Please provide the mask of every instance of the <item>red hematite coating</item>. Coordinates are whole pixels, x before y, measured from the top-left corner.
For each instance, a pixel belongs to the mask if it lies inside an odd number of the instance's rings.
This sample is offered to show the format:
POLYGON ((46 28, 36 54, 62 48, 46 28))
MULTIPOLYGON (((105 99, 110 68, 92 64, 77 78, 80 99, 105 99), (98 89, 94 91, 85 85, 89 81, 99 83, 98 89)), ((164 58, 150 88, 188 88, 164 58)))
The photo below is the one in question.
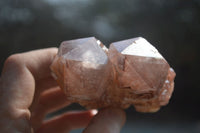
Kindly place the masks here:
POLYGON ((161 108, 159 107, 167 104, 172 94, 174 87, 174 83, 175 73, 168 63, 152 45, 143 38, 140 37, 112 43, 111 44, 108 50, 100 41, 93 37, 85 38, 67 41, 63 42, 60 46, 59 50, 51 66, 51 69, 54 77, 60 86, 64 91, 68 100, 78 103, 87 108, 101 108, 110 106, 123 108, 123 109, 127 108, 132 104, 138 112, 156 112, 161 108))

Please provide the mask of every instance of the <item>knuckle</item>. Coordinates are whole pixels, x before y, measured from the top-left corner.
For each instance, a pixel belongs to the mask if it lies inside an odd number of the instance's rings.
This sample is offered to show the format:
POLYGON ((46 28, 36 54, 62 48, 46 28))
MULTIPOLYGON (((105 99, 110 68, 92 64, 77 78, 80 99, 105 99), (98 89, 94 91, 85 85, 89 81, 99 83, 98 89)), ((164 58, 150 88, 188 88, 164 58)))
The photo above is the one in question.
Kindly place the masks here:
POLYGON ((21 63, 22 58, 21 60, 22 56, 21 54, 12 54, 14 55, 10 55, 6 60, 4 64, 5 67, 13 66, 17 67, 15 66, 20 66, 22 62, 21 63))

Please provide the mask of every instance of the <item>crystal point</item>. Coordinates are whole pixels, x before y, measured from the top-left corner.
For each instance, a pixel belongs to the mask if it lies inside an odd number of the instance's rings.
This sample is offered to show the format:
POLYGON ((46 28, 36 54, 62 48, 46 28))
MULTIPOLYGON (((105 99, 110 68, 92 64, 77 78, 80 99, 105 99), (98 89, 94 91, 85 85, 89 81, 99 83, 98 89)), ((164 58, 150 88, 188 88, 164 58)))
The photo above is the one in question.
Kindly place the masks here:
POLYGON ((99 44, 97 43, 98 41, 97 39, 93 37, 88 37, 90 38, 83 38, 75 40, 67 41, 66 41, 61 44, 61 48, 59 52, 60 52, 59 55, 63 56, 67 59, 71 60, 87 62, 99 64, 105 64, 107 61, 107 56, 103 50, 101 49, 99 44))

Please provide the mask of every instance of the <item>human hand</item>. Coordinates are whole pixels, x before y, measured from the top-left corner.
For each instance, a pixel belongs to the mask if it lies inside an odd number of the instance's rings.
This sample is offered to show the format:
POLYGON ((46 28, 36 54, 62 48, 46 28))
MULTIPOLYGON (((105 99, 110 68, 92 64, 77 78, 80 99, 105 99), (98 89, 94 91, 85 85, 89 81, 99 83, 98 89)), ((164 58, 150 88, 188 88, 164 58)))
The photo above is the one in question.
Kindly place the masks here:
POLYGON ((118 133, 125 121, 125 114, 122 110, 118 109, 110 108, 101 110, 93 119, 91 122, 90 121, 95 114, 92 110, 88 111, 76 112, 68 112, 50 120, 44 121, 45 115, 66 106, 70 104, 66 97, 62 91, 57 85, 55 81, 51 76, 51 72, 49 68, 50 65, 54 56, 57 52, 57 48, 50 48, 48 49, 38 50, 20 54, 16 54, 9 57, 5 62, 0 80, 0 133, 5 133, 64 133, 68 132, 73 129, 87 127, 84 131, 84 133, 88 133, 92 132, 99 133, 103 132, 106 133, 118 133))

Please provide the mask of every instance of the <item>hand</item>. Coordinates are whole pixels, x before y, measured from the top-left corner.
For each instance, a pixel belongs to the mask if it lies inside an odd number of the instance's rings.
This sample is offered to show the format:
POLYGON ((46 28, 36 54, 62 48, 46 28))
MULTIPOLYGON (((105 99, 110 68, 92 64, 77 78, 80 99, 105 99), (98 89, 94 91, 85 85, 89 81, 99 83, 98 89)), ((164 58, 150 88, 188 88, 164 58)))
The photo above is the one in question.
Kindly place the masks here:
POLYGON ((46 121, 44 121, 45 115, 49 113, 57 110, 70 104, 66 97, 62 91, 57 85, 55 81, 51 76, 51 73, 49 67, 51 63, 53 58, 57 52, 57 48, 50 48, 48 49, 38 50, 25 53, 17 54, 10 56, 5 62, 0 80, 0 133, 5 133, 66 133, 73 129, 87 127, 84 131, 84 133, 118 133, 125 121, 125 113, 119 109, 109 108, 101 110, 93 119, 94 114, 95 116, 94 110, 78 112, 68 112, 66 113, 46 121))

